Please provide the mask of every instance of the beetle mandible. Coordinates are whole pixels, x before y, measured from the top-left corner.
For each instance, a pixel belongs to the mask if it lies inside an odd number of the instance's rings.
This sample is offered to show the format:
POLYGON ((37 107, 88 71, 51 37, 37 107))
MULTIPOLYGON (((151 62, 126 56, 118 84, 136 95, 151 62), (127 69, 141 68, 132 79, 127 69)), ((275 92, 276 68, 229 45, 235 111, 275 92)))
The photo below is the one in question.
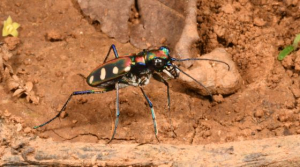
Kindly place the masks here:
POLYGON ((197 58, 177 59, 170 56, 170 50, 166 47, 162 45, 159 49, 153 50, 144 50, 140 53, 123 56, 119 57, 117 50, 114 44, 112 44, 106 56, 102 65, 100 65, 91 72, 86 79, 89 86, 94 87, 100 88, 101 89, 94 90, 76 91, 71 94, 57 115, 43 124, 34 127, 34 129, 44 126, 59 117, 61 113, 65 110, 67 105, 73 96, 77 95, 94 94, 104 93, 109 91, 116 90, 116 116, 115 123, 113 131, 111 138, 108 142, 109 143, 112 141, 115 135, 118 124, 120 114, 119 107, 119 89, 129 86, 139 87, 149 106, 152 114, 154 128, 155 138, 159 141, 157 136, 158 132, 155 114, 152 102, 150 100, 144 91, 142 87, 148 84, 152 76, 156 80, 165 84, 167 88, 167 98, 168 108, 170 111, 170 103, 169 84, 163 76, 165 73, 168 77, 176 79, 178 77, 180 72, 186 75, 203 87, 208 91, 210 96, 213 96, 208 89, 201 83, 179 68, 174 62, 188 61, 193 60, 205 60, 218 62, 223 63, 228 66, 228 70, 231 67, 225 62, 218 60, 209 59, 203 58, 197 58), (110 54, 112 49, 116 58, 109 61, 106 61, 110 54))

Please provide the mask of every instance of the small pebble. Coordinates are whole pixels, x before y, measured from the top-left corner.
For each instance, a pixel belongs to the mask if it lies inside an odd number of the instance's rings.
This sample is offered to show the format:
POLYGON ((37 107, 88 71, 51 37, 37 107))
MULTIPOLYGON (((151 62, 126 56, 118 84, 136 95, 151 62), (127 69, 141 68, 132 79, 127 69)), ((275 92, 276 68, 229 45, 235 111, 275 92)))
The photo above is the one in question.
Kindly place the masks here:
POLYGON ((278 116, 278 120, 282 122, 284 122, 288 120, 288 116, 285 114, 281 114, 278 116))
POLYGON ((235 10, 234 7, 230 4, 229 3, 227 4, 220 9, 222 9, 224 13, 230 14, 234 13, 235 10))
POLYGON ((224 100, 223 96, 220 94, 218 95, 213 95, 213 100, 219 103, 223 102, 224 100))
POLYGON ((163 44, 168 40, 164 37, 162 39, 161 37, 160 43, 163 44))
POLYGON ((63 61, 68 59, 69 58, 65 55, 62 55, 61 57, 61 61, 62 59, 63 61))
POLYGON ((209 131, 205 131, 202 136, 205 138, 206 138, 212 135, 212 133, 209 129, 209 131))
POLYGON ((52 42, 58 41, 62 41, 63 39, 62 35, 57 31, 56 30, 52 30, 48 32, 47 32, 46 36, 46 40, 52 42))
POLYGON ((10 117, 11 115, 10 111, 9 113, 8 110, 5 110, 4 113, 5 118, 6 117, 10 117))
POLYGON ((256 118, 260 118, 264 116, 264 111, 262 110, 257 110, 254 114, 254 115, 256 118))
POLYGON ((49 138, 49 135, 45 134, 40 134, 39 137, 45 139, 49 138))
POLYGON ((265 25, 266 24, 266 20, 265 22, 262 18, 255 17, 257 18, 254 18, 254 23, 256 26, 260 26, 260 27, 265 25))
POLYGON ((22 128, 22 124, 18 123, 17 125, 16 123, 17 131, 17 132, 21 131, 23 127, 22 128))
POLYGON ((89 102, 88 101, 88 99, 82 97, 78 99, 78 102, 82 104, 89 102))
POLYGON ((151 44, 147 42, 146 44, 147 48, 150 48, 152 45, 151 44))
POLYGON ((60 71, 56 71, 55 74, 56 77, 60 77, 63 76, 63 73, 60 71))
POLYGON ((60 118, 64 118, 67 117, 68 114, 64 111, 62 111, 61 115, 60 113, 60 118))
POLYGON ((25 133, 30 133, 32 129, 30 127, 26 127, 24 130, 25 133))

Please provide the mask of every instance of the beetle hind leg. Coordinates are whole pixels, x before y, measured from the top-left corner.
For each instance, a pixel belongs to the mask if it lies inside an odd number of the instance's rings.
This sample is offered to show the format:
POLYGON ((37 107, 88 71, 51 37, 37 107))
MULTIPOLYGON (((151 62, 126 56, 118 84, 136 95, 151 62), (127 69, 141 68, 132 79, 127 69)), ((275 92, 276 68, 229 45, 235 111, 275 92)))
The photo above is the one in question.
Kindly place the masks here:
POLYGON ((154 79, 160 82, 164 83, 167 88, 167 96, 168 112, 168 116, 167 116, 169 119, 169 123, 171 127, 172 132, 173 130, 174 137, 178 136, 177 135, 175 132, 175 130, 173 126, 172 121, 170 114, 171 114, 170 109, 170 93, 169 89, 170 89, 168 82, 159 74, 158 73, 154 73, 153 76, 154 79))
POLYGON ((158 135, 157 125, 156 120, 156 118, 154 110, 152 103, 145 93, 143 89, 142 88, 141 86, 140 88, 145 98, 146 99, 151 110, 153 122, 154 128, 155 136, 158 141, 159 142, 160 142, 157 135, 158 135))
POLYGON ((35 129, 42 127, 48 124, 60 116, 61 113, 65 110, 67 105, 72 98, 73 96, 78 95, 96 94, 103 93, 110 91, 112 90, 110 89, 105 89, 105 88, 101 90, 90 90, 80 91, 76 91, 72 93, 64 104, 63 106, 57 115, 52 118, 46 122, 37 126, 33 127, 35 129))
POLYGON ((116 58, 120 57, 119 56, 115 45, 113 44, 112 44, 105 58, 103 63, 105 63, 106 62, 108 57, 109 57, 111 50, 113 50, 115 57, 116 58))
POLYGON ((119 83, 118 81, 115 85, 116 93, 116 115, 115 124, 111 139, 109 140, 107 144, 109 144, 113 139, 116 133, 116 130, 118 125, 120 112, 119 109, 119 83))

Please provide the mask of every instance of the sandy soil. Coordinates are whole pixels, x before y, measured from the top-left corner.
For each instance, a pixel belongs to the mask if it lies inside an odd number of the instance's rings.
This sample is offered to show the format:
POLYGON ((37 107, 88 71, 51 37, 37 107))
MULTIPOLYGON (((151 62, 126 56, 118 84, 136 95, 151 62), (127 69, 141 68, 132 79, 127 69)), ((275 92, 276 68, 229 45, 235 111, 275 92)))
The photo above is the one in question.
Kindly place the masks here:
MULTIPOLYGON (((295 52, 281 63, 276 58, 278 53, 285 46, 291 44, 295 34, 300 32, 299 10, 300 2, 296 1, 240 0, 241 1, 200 0, 198 4, 197 18, 200 41, 196 44, 201 54, 208 53, 218 47, 225 48, 227 52, 231 54, 243 79, 243 83, 241 87, 236 93, 224 96, 220 96, 218 102, 211 102, 206 98, 179 84, 176 80, 170 81, 171 89, 171 109, 170 118, 167 112, 166 95, 165 85, 153 80, 145 89, 155 108, 159 131, 159 138, 162 144, 202 144, 259 139, 277 136, 295 135, 300 133, 299 118, 299 100, 300 95, 299 62, 300 51, 295 52), (173 131, 168 119, 172 119, 173 131)), ((11 67, 15 75, 11 77, 15 82, 21 83, 25 93, 18 95, 9 81, 2 79, 0 86, 0 107, 2 118, 19 126, 18 132, 28 136, 37 135, 42 138, 51 138, 56 141, 62 141, 96 143, 105 143, 110 139, 115 110, 115 91, 104 94, 75 97, 67 107, 65 117, 54 121, 41 129, 35 130, 30 128, 46 121, 55 115, 73 91, 90 89, 79 74, 86 76, 97 66, 101 64, 111 44, 115 44, 120 55, 138 52, 139 50, 128 43, 124 44, 108 37, 97 29, 98 24, 92 22, 81 14, 75 1, 68 0, 60 1, 47 0, 43 1, 32 0, 20 1, 1 0, 0 5, 0 20, 5 20, 9 15, 21 25, 18 39, 7 39, 0 36, 0 41, 3 53, 5 44, 9 46, 12 56, 7 62, 11 67)), ((130 87, 120 91, 121 114, 119 126, 113 143, 157 143, 154 135, 151 115, 147 104, 138 88, 130 87)))

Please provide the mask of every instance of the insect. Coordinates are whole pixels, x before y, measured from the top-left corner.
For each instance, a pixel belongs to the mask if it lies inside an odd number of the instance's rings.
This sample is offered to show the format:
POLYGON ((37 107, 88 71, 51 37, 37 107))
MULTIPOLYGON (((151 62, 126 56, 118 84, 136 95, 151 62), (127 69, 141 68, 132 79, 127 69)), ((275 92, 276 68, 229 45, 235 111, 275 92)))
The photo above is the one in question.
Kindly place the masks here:
POLYGON ((159 142, 157 135, 158 133, 155 114, 152 102, 150 100, 142 88, 149 83, 151 77, 164 84, 167 88, 167 98, 168 108, 170 111, 170 102, 169 85, 163 75, 167 75, 168 77, 176 79, 179 75, 180 72, 186 75, 192 79, 207 90, 212 97, 212 95, 205 86, 185 72, 180 69, 174 62, 178 62, 196 60, 204 60, 213 61, 226 64, 230 70, 230 66, 225 62, 218 60, 199 58, 177 59, 170 56, 170 51, 167 47, 163 46, 155 50, 144 50, 139 53, 119 57, 117 50, 114 44, 112 44, 106 56, 102 65, 100 65, 91 72, 86 79, 87 84, 92 87, 96 87, 100 89, 92 90, 76 91, 71 94, 57 115, 43 124, 34 127, 34 129, 44 126, 59 117, 61 113, 65 110, 67 105, 74 95, 97 94, 104 93, 109 91, 116 90, 116 115, 114 127, 112 135, 108 143, 112 141, 116 133, 120 114, 119 107, 119 89, 129 86, 139 87, 148 104, 151 111, 153 122, 155 136, 159 142), (111 51, 113 50, 115 57, 114 59, 107 61, 111 51))

